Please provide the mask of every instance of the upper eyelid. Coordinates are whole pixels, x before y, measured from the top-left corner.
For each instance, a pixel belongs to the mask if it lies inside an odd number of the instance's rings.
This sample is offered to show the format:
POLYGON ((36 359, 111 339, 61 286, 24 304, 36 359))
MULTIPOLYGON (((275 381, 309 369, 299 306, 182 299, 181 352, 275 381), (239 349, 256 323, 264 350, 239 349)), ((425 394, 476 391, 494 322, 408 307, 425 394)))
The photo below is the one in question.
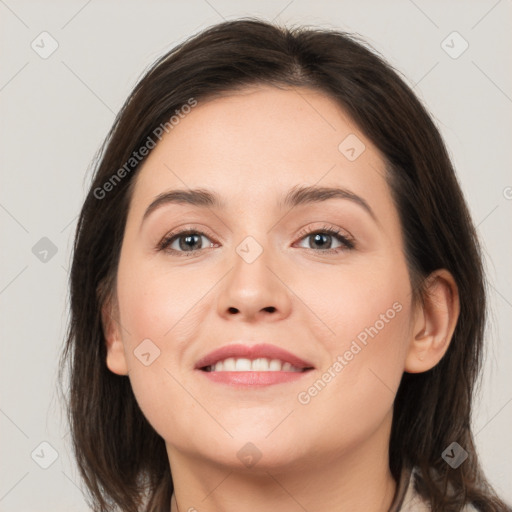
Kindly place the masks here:
MULTIPOLYGON (((172 230, 165 234, 162 238, 163 239, 171 237, 174 237, 188 233, 195 233, 208 236, 216 239, 220 237, 218 237, 212 233, 206 228, 197 228, 192 226, 188 227, 179 228, 176 230, 172 230)), ((339 227, 335 225, 326 225, 312 228, 308 225, 300 230, 296 236, 304 236, 309 234, 313 234, 317 232, 328 231, 340 231, 347 234, 347 237, 353 238, 350 232, 343 228, 339 227)))
POLYGON ((305 236, 307 235, 325 231, 327 232, 332 231, 330 232, 335 232, 339 235, 346 234, 345 238, 352 240, 354 239, 353 235, 347 230, 338 226, 329 224, 324 222, 324 225, 319 227, 314 227, 314 228, 309 225, 301 229, 297 236, 305 236))

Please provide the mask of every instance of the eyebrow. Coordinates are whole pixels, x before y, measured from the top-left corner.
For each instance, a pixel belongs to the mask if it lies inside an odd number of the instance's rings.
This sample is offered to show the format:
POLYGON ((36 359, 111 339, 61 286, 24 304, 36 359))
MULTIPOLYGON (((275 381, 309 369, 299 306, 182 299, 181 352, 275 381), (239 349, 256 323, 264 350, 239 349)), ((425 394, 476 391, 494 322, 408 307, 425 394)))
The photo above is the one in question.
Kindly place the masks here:
MULTIPOLYGON (((360 206, 377 222, 375 214, 369 205, 363 198, 352 192, 346 189, 335 187, 301 186, 295 186, 278 202, 277 206, 281 209, 303 205, 323 202, 332 199, 345 199, 353 202, 360 206)), ((168 204, 179 204, 190 205, 202 208, 212 208, 220 210, 226 209, 226 204, 216 192, 207 189, 199 188, 184 190, 185 189, 172 190, 159 194, 151 203, 146 210, 143 216, 142 224, 152 212, 161 207, 168 204)))

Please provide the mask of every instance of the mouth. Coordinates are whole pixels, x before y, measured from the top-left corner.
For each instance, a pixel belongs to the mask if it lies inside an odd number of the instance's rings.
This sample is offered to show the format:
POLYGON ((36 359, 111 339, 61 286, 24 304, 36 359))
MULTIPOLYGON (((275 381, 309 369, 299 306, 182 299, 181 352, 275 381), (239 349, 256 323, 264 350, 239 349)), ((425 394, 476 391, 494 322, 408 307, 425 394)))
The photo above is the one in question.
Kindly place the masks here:
POLYGON ((252 386, 267 385, 294 381, 315 368, 312 364, 285 350, 270 344, 248 345, 234 344, 225 346, 212 352, 196 363, 195 369, 200 371, 212 381, 237 386, 252 386))
POLYGON ((306 367, 302 368, 295 367, 290 363, 277 359, 261 358, 253 359, 253 360, 245 358, 233 358, 231 357, 217 362, 213 365, 209 365, 201 368, 202 371, 211 372, 288 372, 303 372, 313 368, 306 367))

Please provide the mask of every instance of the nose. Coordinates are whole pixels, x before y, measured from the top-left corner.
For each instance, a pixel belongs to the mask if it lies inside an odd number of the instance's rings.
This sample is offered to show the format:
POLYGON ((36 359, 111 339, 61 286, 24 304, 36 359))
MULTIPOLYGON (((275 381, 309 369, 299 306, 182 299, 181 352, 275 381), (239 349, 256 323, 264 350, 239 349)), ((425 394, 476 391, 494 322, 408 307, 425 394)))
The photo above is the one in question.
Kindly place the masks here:
POLYGON ((264 251, 252 261, 235 253, 233 260, 233 266, 221 284, 221 290, 218 300, 218 314, 232 321, 234 317, 241 321, 249 322, 262 321, 273 321, 282 320, 291 314, 291 292, 285 283, 291 279, 285 268, 277 263, 277 258, 271 259, 268 251, 264 251))

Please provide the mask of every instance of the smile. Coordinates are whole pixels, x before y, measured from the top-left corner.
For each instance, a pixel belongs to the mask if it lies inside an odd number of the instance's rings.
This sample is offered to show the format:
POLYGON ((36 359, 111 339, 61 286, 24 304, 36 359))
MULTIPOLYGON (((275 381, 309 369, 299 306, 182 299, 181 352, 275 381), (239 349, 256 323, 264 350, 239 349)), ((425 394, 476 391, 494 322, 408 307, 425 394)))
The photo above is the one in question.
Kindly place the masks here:
POLYGON ((226 358, 226 359, 219 361, 213 365, 206 366, 202 371, 211 372, 295 372, 301 372, 306 371, 306 368, 299 368, 294 366, 288 362, 285 362, 278 359, 260 358, 252 360, 245 358, 226 358))

